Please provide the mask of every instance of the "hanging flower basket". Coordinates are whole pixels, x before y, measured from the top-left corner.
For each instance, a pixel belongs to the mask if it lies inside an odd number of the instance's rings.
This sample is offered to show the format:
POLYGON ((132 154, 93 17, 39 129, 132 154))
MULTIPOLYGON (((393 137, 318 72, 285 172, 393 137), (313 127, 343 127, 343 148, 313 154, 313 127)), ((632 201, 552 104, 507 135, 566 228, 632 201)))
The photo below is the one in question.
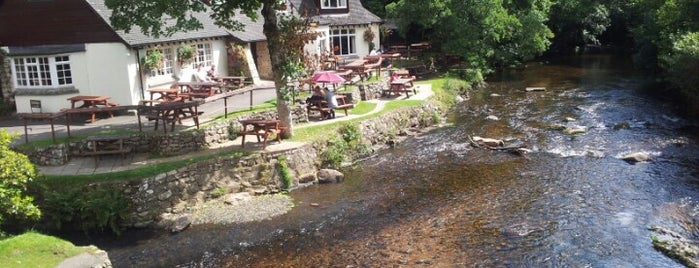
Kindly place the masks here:
POLYGON ((189 45, 183 45, 177 49, 178 61, 181 65, 188 64, 192 62, 194 58, 195 53, 195 49, 193 46, 189 45))
POLYGON ((162 68, 163 66, 164 55, 158 50, 151 50, 147 52, 147 54, 141 59, 141 64, 146 72, 149 72, 162 68))

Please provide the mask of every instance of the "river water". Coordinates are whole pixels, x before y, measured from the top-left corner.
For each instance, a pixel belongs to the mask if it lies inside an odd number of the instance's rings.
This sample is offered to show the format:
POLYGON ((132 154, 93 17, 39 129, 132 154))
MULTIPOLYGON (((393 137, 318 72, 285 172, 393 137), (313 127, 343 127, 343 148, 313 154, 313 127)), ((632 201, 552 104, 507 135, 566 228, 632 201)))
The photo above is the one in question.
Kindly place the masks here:
POLYGON ((696 124, 673 114, 673 107, 638 92, 642 79, 631 72, 627 62, 607 56, 586 56, 533 65, 489 78, 489 87, 471 92, 449 117, 450 126, 409 139, 393 148, 343 170, 347 177, 345 183, 313 186, 291 191, 296 206, 290 213, 270 220, 245 224, 195 227, 175 235, 141 234, 146 247, 135 241, 109 243, 108 250, 116 267, 415 267, 683 267, 652 248, 650 225, 661 225, 693 239, 698 239, 697 219, 699 192, 699 149, 696 124), (507 145, 525 146, 533 151, 524 157, 505 152, 471 147, 468 136, 477 136, 504 139, 507 145), (617 159, 621 154, 644 151, 652 156, 651 162, 633 164, 617 159), (584 134, 569 136, 552 127, 557 124, 567 126, 577 125, 587 128, 584 134), (524 87, 546 87, 546 91, 525 92, 524 87), (500 120, 486 119, 491 114, 500 120))

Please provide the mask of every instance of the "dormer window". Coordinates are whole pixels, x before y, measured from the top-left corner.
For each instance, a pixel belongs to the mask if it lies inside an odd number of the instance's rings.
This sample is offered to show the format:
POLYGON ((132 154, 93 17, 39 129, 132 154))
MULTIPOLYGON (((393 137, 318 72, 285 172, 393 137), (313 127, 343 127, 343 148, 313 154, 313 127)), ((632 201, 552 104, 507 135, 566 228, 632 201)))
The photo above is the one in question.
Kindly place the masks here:
POLYGON ((343 9, 347 8, 347 0, 321 0, 321 8, 324 9, 343 9))

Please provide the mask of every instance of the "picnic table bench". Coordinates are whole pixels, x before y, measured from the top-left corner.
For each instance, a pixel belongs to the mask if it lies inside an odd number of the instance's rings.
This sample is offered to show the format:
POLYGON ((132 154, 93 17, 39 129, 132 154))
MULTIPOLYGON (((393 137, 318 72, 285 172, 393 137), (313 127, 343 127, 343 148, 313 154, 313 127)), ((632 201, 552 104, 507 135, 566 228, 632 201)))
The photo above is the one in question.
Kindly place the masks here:
POLYGON ((91 113, 91 118, 90 122, 94 123, 96 119, 96 113, 101 112, 108 112, 111 118, 113 114, 114 109, 101 109, 106 108, 115 107, 119 105, 117 103, 107 102, 111 98, 107 96, 87 96, 79 95, 68 98, 71 103, 71 109, 64 109, 69 113, 91 113), (83 103, 81 105, 76 107, 76 103, 81 102, 83 103))
POLYGON ((162 120, 163 130, 167 134, 167 124, 171 123, 171 131, 174 131, 175 125, 177 123, 182 123, 182 119, 187 119, 192 118, 197 128, 199 128, 199 122, 198 117, 203 114, 203 111, 198 111, 199 101, 176 101, 172 102, 166 102, 151 106, 145 106, 139 107, 139 113, 145 116, 150 121, 155 121, 155 125, 154 130, 157 130, 160 123, 162 120))
POLYGON ((354 104, 350 103, 346 103, 346 96, 342 95, 334 95, 338 103, 338 106, 334 108, 330 108, 326 100, 307 100, 307 114, 310 118, 310 112, 316 111, 320 113, 320 119, 329 118, 329 115, 335 110, 340 109, 344 110, 345 115, 348 116, 348 110, 354 108, 354 104))
POLYGON ((245 135, 252 135, 256 136, 258 142, 263 142, 263 150, 266 149, 268 139, 272 135, 276 135, 276 138, 280 144, 282 141, 281 134, 285 128, 279 126, 279 120, 250 119, 244 120, 239 120, 243 127, 243 130, 237 135, 242 136, 242 142, 241 147, 245 148, 245 135))
POLYGON ((399 94, 405 93, 406 97, 410 97, 410 92, 417 95, 417 91, 413 85, 414 77, 408 78, 397 78, 390 82, 390 88, 382 91, 382 95, 386 96, 390 96, 392 94, 401 95, 399 94))
POLYGON ((129 135, 106 135, 104 136, 91 136, 87 137, 88 146, 89 150, 82 152, 82 156, 93 156, 95 160, 95 166, 97 167, 99 163, 100 156, 105 155, 121 155, 121 161, 123 166, 123 160, 126 154, 131 152, 132 148, 125 145, 124 141, 129 138, 129 135))

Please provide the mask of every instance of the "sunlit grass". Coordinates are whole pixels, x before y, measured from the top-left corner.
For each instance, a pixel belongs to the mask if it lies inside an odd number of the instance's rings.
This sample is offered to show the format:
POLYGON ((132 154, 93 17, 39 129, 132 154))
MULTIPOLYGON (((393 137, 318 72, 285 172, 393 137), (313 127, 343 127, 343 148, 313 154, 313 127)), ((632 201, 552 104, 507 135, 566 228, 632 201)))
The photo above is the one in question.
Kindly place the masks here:
POLYGON ((364 101, 362 101, 355 105, 355 106, 351 111, 350 109, 350 113, 354 115, 362 115, 368 113, 372 111, 376 108, 377 104, 375 103, 368 102, 364 101))
POLYGON ((89 251, 88 248, 77 247, 70 242, 55 237, 44 235, 32 231, 16 236, 0 241, 0 267, 54 267, 67 258, 89 251))

